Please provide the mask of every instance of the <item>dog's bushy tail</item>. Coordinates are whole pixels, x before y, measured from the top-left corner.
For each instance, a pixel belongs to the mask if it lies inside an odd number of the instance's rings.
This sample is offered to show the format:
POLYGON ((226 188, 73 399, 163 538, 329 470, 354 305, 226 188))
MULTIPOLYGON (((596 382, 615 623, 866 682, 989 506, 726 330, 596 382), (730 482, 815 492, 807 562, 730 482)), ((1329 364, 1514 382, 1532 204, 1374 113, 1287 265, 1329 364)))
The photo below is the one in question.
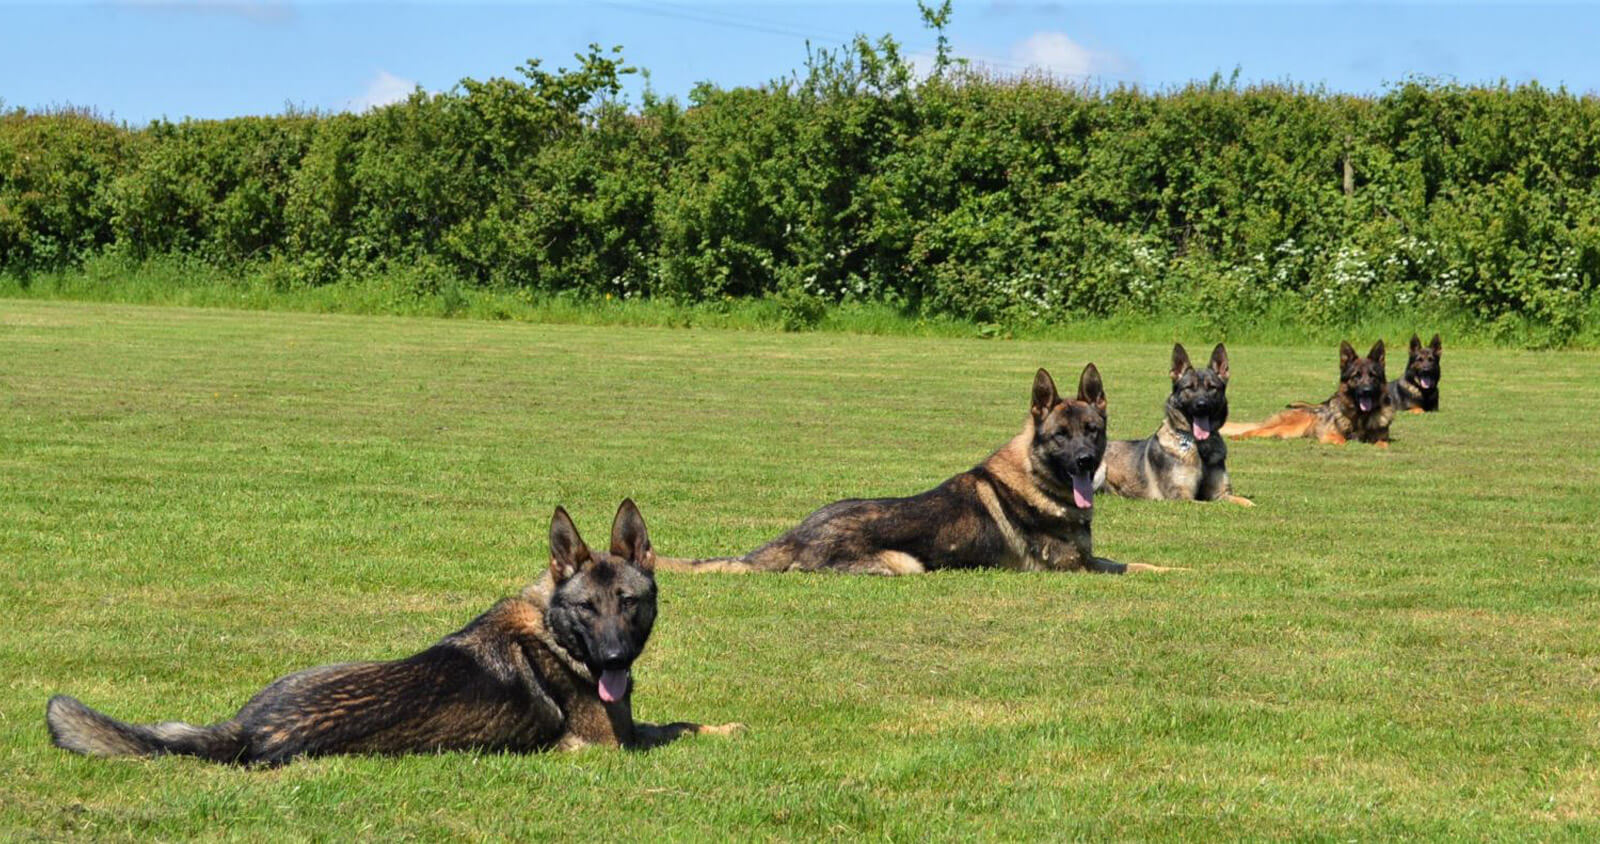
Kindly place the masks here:
POLYGON ((758 570, 744 558, 736 557, 722 557, 699 559, 690 559, 657 557, 655 570, 684 573, 749 573, 758 570))
POLYGON ((123 722, 95 710, 70 696, 56 695, 47 703, 46 720, 55 746, 82 754, 96 756, 154 756, 168 754, 188 755, 219 762, 237 761, 248 747, 239 725, 230 722, 209 726, 198 726, 180 722, 140 725, 123 722))

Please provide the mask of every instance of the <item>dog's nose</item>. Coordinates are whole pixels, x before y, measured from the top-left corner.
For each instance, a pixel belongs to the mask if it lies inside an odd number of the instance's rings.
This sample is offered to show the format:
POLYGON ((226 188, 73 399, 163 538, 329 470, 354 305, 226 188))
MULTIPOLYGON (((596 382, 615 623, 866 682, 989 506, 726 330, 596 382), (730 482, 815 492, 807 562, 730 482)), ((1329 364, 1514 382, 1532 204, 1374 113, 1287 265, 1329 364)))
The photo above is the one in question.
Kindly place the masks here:
POLYGON ((624 646, 620 643, 610 643, 601 646, 596 655, 602 665, 611 666, 622 664, 626 662, 627 652, 624 646))
POLYGON ((1078 471, 1084 473, 1093 471, 1096 467, 1098 461, 1093 453, 1079 455, 1075 461, 1075 466, 1078 471))

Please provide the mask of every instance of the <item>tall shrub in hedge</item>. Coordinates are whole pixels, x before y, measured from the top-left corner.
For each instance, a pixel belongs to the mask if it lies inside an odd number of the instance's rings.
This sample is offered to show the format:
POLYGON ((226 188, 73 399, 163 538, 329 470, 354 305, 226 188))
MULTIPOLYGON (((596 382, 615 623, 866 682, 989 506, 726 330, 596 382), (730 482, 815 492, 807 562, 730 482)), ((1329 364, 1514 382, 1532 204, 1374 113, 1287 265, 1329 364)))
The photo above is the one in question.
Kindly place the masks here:
POLYGON ((132 135, 86 111, 69 110, 32 114, 20 110, 0 114, 0 269, 18 272, 65 265, 113 241, 112 214, 107 188, 123 166, 132 135))

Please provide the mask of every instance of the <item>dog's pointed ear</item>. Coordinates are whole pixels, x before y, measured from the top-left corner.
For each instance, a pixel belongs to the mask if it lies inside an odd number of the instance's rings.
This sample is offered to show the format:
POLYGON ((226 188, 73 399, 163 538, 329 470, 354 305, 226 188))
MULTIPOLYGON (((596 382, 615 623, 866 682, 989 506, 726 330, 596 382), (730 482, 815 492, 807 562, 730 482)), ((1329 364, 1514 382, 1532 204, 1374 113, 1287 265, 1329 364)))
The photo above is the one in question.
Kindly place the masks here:
POLYGON ((550 570, 555 581, 558 585, 577 573, 583 564, 591 559, 590 551, 582 539, 571 519, 563 507, 558 506, 552 518, 549 540, 551 557, 550 570))
POLYGON ((1220 343, 1212 351, 1209 361, 1209 366, 1223 382, 1227 382, 1230 376, 1229 359, 1224 344, 1220 343))
POLYGON ((1030 411, 1035 419, 1041 419, 1048 414, 1050 409, 1060 401, 1056 386, 1050 374, 1044 368, 1040 368, 1035 375, 1032 388, 1032 401, 1030 411))
POLYGON ((1383 367, 1385 363, 1385 346, 1384 341, 1380 339, 1375 344, 1369 352, 1367 357, 1374 362, 1380 367, 1383 367))
POLYGON ((1172 380, 1176 382, 1187 372, 1191 371, 1193 367, 1187 352, 1181 343, 1175 343, 1172 352, 1170 375, 1172 380))
POLYGON ((1410 356, 1415 357, 1422 348, 1422 343, 1419 337, 1416 333, 1413 333, 1409 343, 1409 352, 1410 356))
POLYGON ((610 553, 623 558, 644 571, 654 571, 655 557, 643 517, 631 498, 625 498, 621 503, 614 518, 610 539, 610 553))
POLYGON ((1346 371, 1353 362, 1357 359, 1357 354, 1351 344, 1347 341, 1341 341, 1340 350, 1340 364, 1341 372, 1346 371))
POLYGON ((1103 414, 1106 412, 1107 402, 1101 377, 1097 369, 1093 363, 1088 363, 1080 376, 1077 400, 1092 404, 1103 414))
POLYGON ((1442 344, 1440 336, 1437 332, 1432 338, 1429 345, 1437 357, 1442 351, 1442 344))

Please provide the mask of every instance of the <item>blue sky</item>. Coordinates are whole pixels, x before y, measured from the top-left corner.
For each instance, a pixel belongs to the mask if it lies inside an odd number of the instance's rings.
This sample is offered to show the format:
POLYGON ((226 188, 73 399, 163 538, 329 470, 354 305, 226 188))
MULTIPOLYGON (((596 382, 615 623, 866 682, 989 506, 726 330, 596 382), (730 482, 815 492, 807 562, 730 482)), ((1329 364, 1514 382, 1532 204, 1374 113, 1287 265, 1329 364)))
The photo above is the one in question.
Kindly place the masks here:
MULTIPOLYGON (((0 0, 0 97, 7 107, 92 106, 103 114, 138 124, 159 117, 215 117, 279 113, 287 104, 327 110, 360 109, 400 97, 416 86, 443 91, 462 79, 510 75, 528 57, 561 67, 589 42, 623 45, 626 60, 648 71, 656 91, 681 98, 699 80, 726 86, 759 84, 803 66, 807 42, 832 47, 857 32, 875 36, 890 32, 913 53, 930 54, 933 38, 920 24, 915 2, 808 3, 615 0, 611 2, 461 3, 294 2, 290 0, 203 0, 23 3, 0 0)), ((1290 81, 1367 94, 1414 73, 1471 82, 1536 80, 1580 92, 1600 92, 1600 3, 1386 3, 1017 2, 1013 0, 956 0, 950 35, 956 52, 1008 73, 1036 67, 1069 78, 1160 88, 1239 69, 1243 80, 1290 81)))

